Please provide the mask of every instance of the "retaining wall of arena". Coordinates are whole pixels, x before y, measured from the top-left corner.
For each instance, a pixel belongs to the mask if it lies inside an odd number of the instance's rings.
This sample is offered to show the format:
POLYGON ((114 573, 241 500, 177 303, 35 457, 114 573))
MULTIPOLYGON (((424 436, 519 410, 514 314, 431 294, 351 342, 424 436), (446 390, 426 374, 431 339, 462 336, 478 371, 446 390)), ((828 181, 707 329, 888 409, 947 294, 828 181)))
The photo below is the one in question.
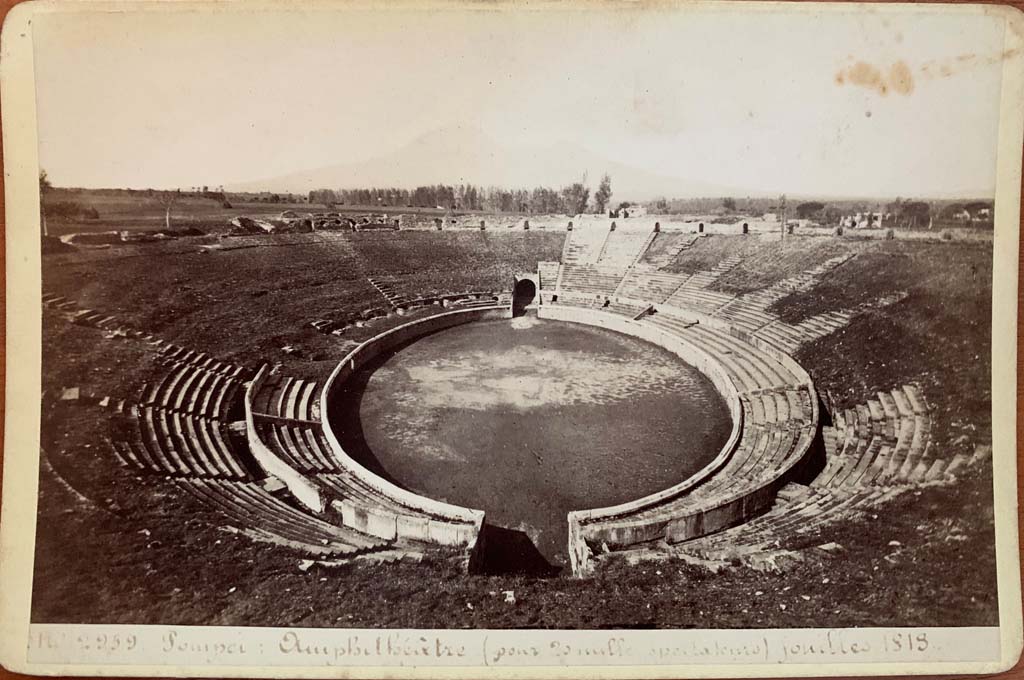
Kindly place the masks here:
POLYGON ((638 523, 603 527, 596 525, 583 530, 583 524, 621 518, 653 507, 680 496, 709 478, 725 465, 736 449, 742 435, 743 421, 743 409, 736 386, 724 368, 710 353, 663 329, 634 322, 623 316, 598 310, 557 305, 545 305, 538 310, 538 317, 596 326, 641 339, 664 348, 699 370, 709 379, 728 406, 733 425, 726 443, 709 463, 685 480, 661 491, 618 505, 568 513, 569 528, 568 547, 573 573, 579 574, 587 572, 591 554, 587 539, 599 543, 603 538, 618 544, 632 544, 655 540, 665 532, 664 522, 638 523))
POLYGON ((272 450, 263 443, 256 430, 253 412, 253 399, 265 381, 269 371, 268 365, 264 364, 246 388, 244 400, 247 439, 250 451, 256 460, 267 473, 280 479, 297 500, 315 513, 322 513, 325 508, 323 496, 319 488, 303 475, 278 457, 272 450))
POLYGON ((328 416, 331 403, 338 398, 345 381, 368 362, 383 353, 405 342, 429 333, 480 320, 510 318, 511 312, 507 306, 495 306, 448 312, 404 324, 372 338, 353 349, 337 366, 324 384, 320 397, 323 432, 335 461, 369 487, 402 506, 431 516, 426 522, 414 523, 398 521, 396 527, 396 537, 425 541, 454 546, 467 546, 471 552, 471 562, 480 549, 480 534, 484 519, 484 512, 446 503, 412 493, 376 475, 349 456, 342 446, 328 416))
MULTIPOLYGON (((734 427, 725 446, 709 464, 686 480, 665 490, 619 505, 569 513, 569 529, 568 546, 573 573, 579 575, 589 573, 592 556, 591 544, 604 544, 618 548, 669 538, 676 542, 718 531, 761 513, 773 503, 776 492, 786 474, 734 500, 679 517, 662 517, 630 522, 630 516, 675 499, 707 480, 725 465, 736 449, 743 435, 744 415, 735 384, 714 356, 670 331, 632 321, 622 316, 593 309, 547 305, 538 311, 540 317, 598 326, 643 339, 665 348, 700 370, 710 379, 729 406, 734 427)), ((719 319, 708 319, 708 326, 728 329, 730 333, 777 359, 809 389, 812 406, 811 422, 817 424, 819 415, 816 392, 807 372, 790 357, 767 343, 735 330, 719 319)), ((678 308, 665 308, 662 312, 704 323, 705 315, 693 314, 678 308)), ((806 450, 794 456, 794 467, 806 458, 806 450)))

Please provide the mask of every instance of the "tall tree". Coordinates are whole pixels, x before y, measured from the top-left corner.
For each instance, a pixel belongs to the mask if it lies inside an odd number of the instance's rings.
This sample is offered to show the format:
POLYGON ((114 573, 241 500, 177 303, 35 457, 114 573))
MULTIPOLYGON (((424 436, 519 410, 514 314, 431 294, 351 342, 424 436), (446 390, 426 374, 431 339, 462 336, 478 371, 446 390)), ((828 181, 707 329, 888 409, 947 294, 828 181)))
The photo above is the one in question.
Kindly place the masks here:
POLYGON ((576 215, 585 213, 589 199, 589 191, 584 184, 580 182, 575 183, 562 189, 563 207, 563 211, 568 215, 576 215))
POLYGON ((165 210, 165 225, 168 230, 171 228, 171 212, 172 208, 176 203, 180 197, 180 189, 173 191, 160 191, 157 195, 157 201, 165 210))
POLYGON ((598 188, 594 195, 594 200, 597 213, 603 214, 612 194, 611 185, 611 178, 607 173, 603 175, 598 188))
POLYGON ((52 188, 52 184, 48 178, 47 172, 43 169, 41 169, 39 175, 40 207, 40 212, 42 232, 44 236, 48 236, 48 229, 46 219, 45 207, 43 203, 43 195, 49 192, 52 188))

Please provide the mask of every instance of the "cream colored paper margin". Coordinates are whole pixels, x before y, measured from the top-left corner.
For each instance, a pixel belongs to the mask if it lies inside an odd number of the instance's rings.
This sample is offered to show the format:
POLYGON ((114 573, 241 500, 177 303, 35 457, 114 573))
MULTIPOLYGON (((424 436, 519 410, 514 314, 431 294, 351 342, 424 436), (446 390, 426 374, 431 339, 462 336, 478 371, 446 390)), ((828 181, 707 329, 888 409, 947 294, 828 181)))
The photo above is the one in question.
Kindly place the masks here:
MULTIPOLYGON (((302 2, 63 2, 43 0, 16 6, 7 16, 0 39, 0 95, 2 102, 6 212, 7 354, 5 457, 0 534, 0 664, 13 671, 44 675, 115 675, 253 677, 525 678, 544 677, 629 678, 875 675, 994 673, 1013 667, 1020 654, 1022 642, 1016 487, 1016 339, 1021 150, 1024 146, 1024 59, 1004 59, 997 159, 996 222, 994 238, 992 348, 993 456, 1000 624, 998 660, 957 662, 680 665, 468 667, 441 666, 333 667, 266 665, 162 665, 158 657, 153 664, 98 663, 34 664, 27 661, 39 462, 41 319, 41 280, 39 236, 38 157, 31 23, 37 15, 58 12, 204 12, 212 24, 233 13, 271 10, 369 8, 385 6, 371 2, 328 3, 309 0, 302 2)), ((771 12, 778 9, 805 13, 846 12, 854 22, 858 13, 984 13, 1001 17, 1006 23, 1004 54, 1016 54, 1024 48, 1024 13, 1007 6, 898 4, 885 5, 751 2, 625 3, 589 4, 601 9, 650 9, 692 12, 771 12)), ((387 11, 426 7, 516 11, 558 11, 576 4, 438 2, 388 3, 387 11)), ((525 644, 541 635, 550 640, 581 640, 588 631, 509 631, 486 631, 489 638, 525 644)), ((141 637, 165 626, 57 627, 73 635, 82 629, 138 631, 141 637)), ((208 630, 240 640, 253 639, 266 629, 227 627, 208 630)), ((992 629, 922 629, 968 641, 992 629)), ((759 633, 820 640, 822 630, 759 631, 759 633)), ((740 640, 745 631, 718 631, 707 635, 740 640)), ((653 632, 623 631, 639 641, 653 632)), ((350 634, 358 631, 314 631, 318 634, 350 634)), ((278 636, 289 629, 271 629, 278 636)))

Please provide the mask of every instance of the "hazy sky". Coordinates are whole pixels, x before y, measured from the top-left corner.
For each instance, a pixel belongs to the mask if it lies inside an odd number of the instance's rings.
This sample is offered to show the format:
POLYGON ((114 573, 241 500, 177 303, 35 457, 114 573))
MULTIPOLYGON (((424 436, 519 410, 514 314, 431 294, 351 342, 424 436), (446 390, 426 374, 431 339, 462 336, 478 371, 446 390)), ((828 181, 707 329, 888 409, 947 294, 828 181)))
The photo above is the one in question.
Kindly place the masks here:
POLYGON ((700 13, 661 10, 523 11, 309 11, 286 14, 102 13, 40 15, 35 22, 40 161, 57 186, 160 187, 227 184, 372 157, 398 148, 435 129, 472 124, 504 143, 538 145, 571 141, 613 160, 673 177, 698 178, 758 192, 787 191, 794 194, 914 196, 993 193, 1003 22, 999 16, 831 12, 819 14, 737 12, 738 2, 700 13))

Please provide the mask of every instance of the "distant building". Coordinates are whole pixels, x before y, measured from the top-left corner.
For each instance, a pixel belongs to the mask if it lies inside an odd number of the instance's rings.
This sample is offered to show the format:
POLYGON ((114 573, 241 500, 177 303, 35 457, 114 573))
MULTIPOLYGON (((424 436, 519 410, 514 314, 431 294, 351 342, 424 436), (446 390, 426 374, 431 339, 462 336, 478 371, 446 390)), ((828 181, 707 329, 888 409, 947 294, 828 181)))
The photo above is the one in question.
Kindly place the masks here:
POLYGON ((609 218, 625 218, 646 216, 648 213, 646 206, 632 204, 628 205, 620 206, 618 210, 609 210, 609 218))

